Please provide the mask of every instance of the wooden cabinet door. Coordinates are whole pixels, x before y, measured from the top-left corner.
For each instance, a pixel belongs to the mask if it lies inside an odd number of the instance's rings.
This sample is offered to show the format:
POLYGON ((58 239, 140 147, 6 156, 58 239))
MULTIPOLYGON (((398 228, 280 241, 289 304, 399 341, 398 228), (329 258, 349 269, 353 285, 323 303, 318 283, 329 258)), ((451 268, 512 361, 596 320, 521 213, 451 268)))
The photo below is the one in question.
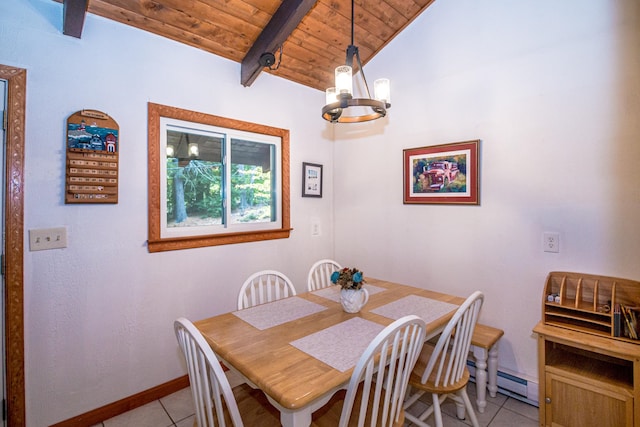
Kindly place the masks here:
POLYGON ((603 383, 591 381, 584 382, 553 373, 547 372, 546 377, 545 422, 546 426, 555 427, 633 427, 634 423, 633 416, 633 396, 625 390, 618 390, 603 383))

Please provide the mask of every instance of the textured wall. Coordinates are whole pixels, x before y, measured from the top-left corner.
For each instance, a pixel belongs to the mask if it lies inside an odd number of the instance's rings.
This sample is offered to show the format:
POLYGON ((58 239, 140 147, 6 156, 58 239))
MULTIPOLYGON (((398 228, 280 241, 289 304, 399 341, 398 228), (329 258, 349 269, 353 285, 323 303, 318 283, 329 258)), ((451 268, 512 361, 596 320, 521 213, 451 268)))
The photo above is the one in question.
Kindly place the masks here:
POLYGON ((640 279, 640 235, 639 146, 640 80, 640 8, 635 0, 567 1, 448 0, 436 2, 366 67, 368 78, 390 77, 393 106, 387 119, 364 125, 329 127, 318 119, 324 94, 263 74, 249 89, 239 85, 240 65, 89 14, 80 40, 62 35, 62 4, 45 0, 0 2, 0 63, 28 69, 25 194, 25 228, 68 226, 69 245, 66 249, 25 253, 25 310, 27 418, 31 426, 49 425, 154 386, 184 374, 170 324, 181 314, 195 319, 233 309, 239 283, 252 272, 267 267, 285 271, 303 291, 307 269, 316 258, 334 255, 344 265, 357 265, 369 275, 463 295, 480 288, 487 297, 481 320, 505 329, 500 367, 525 376, 536 377, 535 343, 530 330, 539 319, 542 285, 550 270, 571 270, 640 279), (147 253, 146 105, 148 101, 291 129, 292 239, 154 254, 147 253), (67 116, 86 107, 106 112, 119 122, 122 143, 118 205, 63 205, 65 124, 67 116), (406 206, 402 204, 402 149, 481 138, 481 206, 406 206), (299 198, 301 161, 325 164, 325 198, 299 198), (560 232, 560 254, 542 253, 542 231, 560 232), (312 219, 321 222, 322 237, 310 237, 312 219))
POLYGON ((640 189, 640 143, 640 4, 634 0, 588 1, 503 1, 449 0, 436 2, 365 68, 369 79, 385 76, 392 80, 392 106, 387 123, 376 124, 375 134, 365 140, 359 137, 360 128, 342 128, 336 135, 335 171, 336 241, 336 256, 344 266, 355 264, 368 274, 465 296, 477 288, 487 293, 481 320, 505 330, 500 356, 500 367, 531 378, 537 376, 536 343, 530 331, 540 318, 543 283, 549 270, 567 270, 640 279, 640 189), (480 163, 480 206, 402 205, 402 149, 481 138, 480 163), (543 231, 560 232, 560 254, 542 252, 543 231))
POLYGON ((250 273, 267 267, 281 270, 291 277, 299 291, 305 290, 307 270, 316 259, 332 256, 332 166, 333 144, 319 113, 324 94, 265 74, 260 76, 249 89, 241 86, 239 64, 88 14, 81 40, 62 35, 62 4, 45 0, 21 1, 11 0, 0 3, 0 63, 27 69, 26 165, 25 180, 25 229, 67 226, 68 248, 25 253, 25 279, 26 401, 29 426, 51 425, 186 374, 173 333, 172 321, 181 315, 196 319, 234 309, 239 286, 250 273), (289 129, 291 133, 291 214, 293 231, 290 239, 150 254, 145 246, 147 237, 147 101, 289 129), (64 205, 66 117, 81 109, 96 109, 108 113, 120 126, 119 204, 115 205, 64 205), (300 198, 302 161, 325 164, 325 198, 300 198), (311 237, 311 217, 321 223, 322 237, 311 237))

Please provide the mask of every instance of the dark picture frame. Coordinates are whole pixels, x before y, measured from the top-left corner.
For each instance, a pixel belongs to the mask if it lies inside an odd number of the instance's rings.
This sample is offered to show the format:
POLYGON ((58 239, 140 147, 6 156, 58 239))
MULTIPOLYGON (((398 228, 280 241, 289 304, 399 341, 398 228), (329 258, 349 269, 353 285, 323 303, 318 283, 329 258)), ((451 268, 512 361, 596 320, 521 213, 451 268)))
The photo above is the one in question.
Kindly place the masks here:
POLYGON ((480 139, 460 142, 406 149, 403 150, 403 204, 456 204, 479 205, 479 169, 478 152, 480 139))
POLYGON ((319 164, 303 162, 302 165, 302 197, 316 197, 321 198, 323 189, 323 165, 319 164))

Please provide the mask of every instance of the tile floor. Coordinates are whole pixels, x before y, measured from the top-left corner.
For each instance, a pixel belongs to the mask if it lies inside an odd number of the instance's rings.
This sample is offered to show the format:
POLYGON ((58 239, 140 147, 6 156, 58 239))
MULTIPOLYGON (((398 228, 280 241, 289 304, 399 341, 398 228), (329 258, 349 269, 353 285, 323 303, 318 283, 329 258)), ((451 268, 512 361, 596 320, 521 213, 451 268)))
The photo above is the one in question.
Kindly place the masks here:
MULTIPOLYGON (((92 427, 193 427, 194 413, 191 394, 188 387, 175 393, 128 412, 104 421, 92 427)), ((538 427, 538 408, 502 394, 498 394, 495 398, 488 397, 487 406, 483 414, 476 412, 480 427, 538 427)), ((444 427, 465 427, 471 425, 468 419, 458 420, 455 415, 455 405, 448 399, 442 407, 444 427)), ((475 402, 475 385, 470 383, 468 390, 471 401, 475 402)), ((230 377, 230 382, 233 387, 235 379, 230 377)), ((428 420, 433 426, 433 417, 428 420)), ((409 422, 408 427, 413 426, 409 422)))

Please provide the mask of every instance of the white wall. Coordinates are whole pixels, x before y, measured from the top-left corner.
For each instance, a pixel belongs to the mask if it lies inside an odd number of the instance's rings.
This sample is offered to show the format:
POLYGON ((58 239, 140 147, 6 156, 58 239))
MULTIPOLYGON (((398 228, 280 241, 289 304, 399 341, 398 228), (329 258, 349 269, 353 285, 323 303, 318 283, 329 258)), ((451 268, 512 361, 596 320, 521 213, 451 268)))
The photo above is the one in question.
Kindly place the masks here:
POLYGON ((62 35, 62 5, 48 0, 0 1, 0 63, 28 69, 25 198, 25 229, 66 225, 70 237, 67 249, 25 253, 25 332, 27 425, 49 425, 184 375, 171 325, 176 316, 200 318, 233 309, 239 283, 252 272, 266 267, 282 269, 303 291, 307 268, 317 258, 334 255, 342 264, 360 267, 369 275, 462 295, 481 288, 487 297, 481 320, 505 329, 500 366, 525 376, 536 377, 536 354, 531 329, 539 319, 543 283, 548 271, 563 269, 640 279, 640 192, 636 183, 640 182, 640 121, 640 10, 636 0, 519 0, 438 0, 365 67, 370 81, 382 76, 392 78, 393 106, 387 119, 363 125, 329 127, 318 120, 323 94, 263 73, 249 89, 239 85, 239 64, 88 14, 81 40, 62 35), (293 231, 291 239, 151 254, 146 251, 147 226, 146 105, 148 101, 291 129, 291 206, 293 231), (63 200, 66 117, 83 108, 102 110, 119 122, 121 135, 119 204, 115 205, 64 205, 63 200), (481 138, 481 206, 402 205, 402 149, 481 138), (299 198, 302 160, 325 165, 325 198, 299 198), (560 254, 542 253, 542 231, 560 231, 560 254), (311 217, 320 219, 323 236, 310 237, 311 217))
POLYGON ((27 421, 29 426, 50 425, 123 398, 186 374, 173 332, 173 320, 182 315, 196 320, 234 309, 239 286, 250 273, 265 268, 279 269, 291 277, 299 291, 305 290, 307 270, 316 259, 333 256, 332 144, 319 113, 324 94, 264 73, 247 89, 240 84, 240 67, 238 63, 88 14, 81 40, 62 35, 62 4, 48 0, 0 1, 0 63, 27 69, 27 96, 25 182, 25 229, 66 226, 68 230, 68 248, 37 252, 25 252, 25 352, 27 421), (293 230, 291 239, 149 254, 146 247, 147 231, 147 101, 289 129, 291 133, 291 213, 293 230), (64 205, 66 119, 80 109, 95 109, 108 113, 120 126, 119 204, 113 205, 64 205), (325 164, 325 198, 301 198, 302 161, 325 164), (318 218, 323 235, 311 237, 311 218, 318 218))
POLYGON ((640 279, 640 167, 640 4, 635 0, 522 0, 438 0, 365 68, 369 81, 382 76, 392 79, 392 105, 387 121, 375 124, 362 138, 363 127, 340 127, 336 133, 335 163, 336 257, 344 265, 356 265, 371 277, 380 277, 464 296, 479 288, 487 294, 481 321, 505 329, 499 360, 500 367, 535 379, 537 375, 536 341, 530 332, 541 317, 541 299, 545 278, 549 271, 573 271, 640 279), (480 206, 402 205, 402 149, 481 138, 480 163, 480 206), (542 251, 542 232, 560 232, 560 254, 542 251))

